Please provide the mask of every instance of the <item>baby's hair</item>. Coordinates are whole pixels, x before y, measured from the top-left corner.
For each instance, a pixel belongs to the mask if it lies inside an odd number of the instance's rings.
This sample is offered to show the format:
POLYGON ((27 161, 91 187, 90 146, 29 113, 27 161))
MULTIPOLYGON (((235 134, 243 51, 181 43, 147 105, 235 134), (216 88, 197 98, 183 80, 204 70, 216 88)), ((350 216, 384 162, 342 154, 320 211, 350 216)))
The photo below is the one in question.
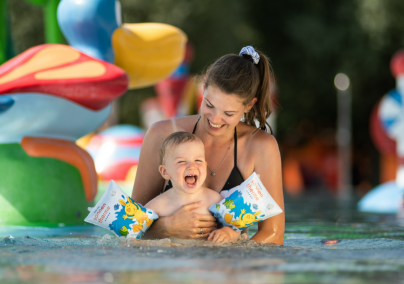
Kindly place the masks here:
POLYGON ((203 143, 197 135, 186 132, 180 131, 182 132, 175 132, 168 136, 164 141, 160 149, 160 164, 163 165, 165 161, 164 159, 165 157, 166 152, 169 147, 176 146, 187 142, 198 141, 202 143, 203 143))

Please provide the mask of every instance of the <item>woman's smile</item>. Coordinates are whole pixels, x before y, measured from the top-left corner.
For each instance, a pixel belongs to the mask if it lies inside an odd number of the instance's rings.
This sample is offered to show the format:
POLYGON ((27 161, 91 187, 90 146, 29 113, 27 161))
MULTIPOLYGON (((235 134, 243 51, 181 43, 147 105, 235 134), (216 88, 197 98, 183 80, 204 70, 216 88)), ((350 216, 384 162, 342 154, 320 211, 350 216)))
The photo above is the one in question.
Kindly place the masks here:
POLYGON ((218 125, 214 124, 207 118, 208 125, 209 125, 211 129, 218 130, 224 127, 226 125, 224 124, 218 125))

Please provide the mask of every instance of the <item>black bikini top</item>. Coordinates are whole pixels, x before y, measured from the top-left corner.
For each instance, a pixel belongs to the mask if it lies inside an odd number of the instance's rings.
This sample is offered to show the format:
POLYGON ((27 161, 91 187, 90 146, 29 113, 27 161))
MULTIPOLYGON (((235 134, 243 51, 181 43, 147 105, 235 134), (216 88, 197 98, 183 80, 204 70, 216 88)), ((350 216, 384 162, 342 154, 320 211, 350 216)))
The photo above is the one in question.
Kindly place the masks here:
MULTIPOLYGON (((234 166, 226 182, 221 191, 228 190, 241 184, 244 180, 244 179, 240 171, 237 166, 237 134, 236 129, 235 127, 234 138, 234 166)), ((173 187, 172 186, 171 179, 167 184, 164 190, 165 191, 173 187)), ((199 117, 194 127, 192 134, 195 134, 196 128, 198 123, 200 119, 200 117, 199 117)))

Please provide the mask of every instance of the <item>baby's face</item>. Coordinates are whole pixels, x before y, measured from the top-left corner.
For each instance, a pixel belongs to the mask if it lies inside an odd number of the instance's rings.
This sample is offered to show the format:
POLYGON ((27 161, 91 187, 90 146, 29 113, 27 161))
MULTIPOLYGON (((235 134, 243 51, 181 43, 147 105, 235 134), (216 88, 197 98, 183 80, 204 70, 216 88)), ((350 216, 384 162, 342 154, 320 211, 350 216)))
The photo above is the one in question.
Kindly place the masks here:
POLYGON ((190 141, 176 146, 172 146, 167 149, 165 156, 165 165, 160 165, 160 172, 165 179, 172 179, 173 187, 186 193, 195 193, 202 185, 206 179, 207 169, 207 164, 205 160, 204 144, 199 141, 190 141))

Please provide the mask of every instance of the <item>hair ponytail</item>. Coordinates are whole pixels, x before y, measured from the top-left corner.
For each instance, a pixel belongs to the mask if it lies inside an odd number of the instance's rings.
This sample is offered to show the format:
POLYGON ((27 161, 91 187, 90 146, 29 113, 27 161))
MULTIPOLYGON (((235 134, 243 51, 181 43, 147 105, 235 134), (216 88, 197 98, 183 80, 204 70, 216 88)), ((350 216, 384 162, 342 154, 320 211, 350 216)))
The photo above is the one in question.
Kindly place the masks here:
POLYGON ((268 59, 264 54, 257 50, 254 50, 259 54, 260 58, 258 64, 255 64, 252 57, 246 54, 238 55, 232 54, 226 55, 220 58, 207 69, 205 85, 206 89, 210 85, 214 85, 227 94, 235 94, 243 98, 245 105, 252 101, 254 97, 258 99, 249 112, 244 115, 243 121, 248 124, 257 127, 257 121, 260 129, 266 130, 266 125, 270 127, 266 121, 272 110, 270 94, 270 85, 272 81, 272 69, 268 59))
POLYGON ((257 100, 252 109, 245 115, 244 120, 247 124, 256 126, 255 120, 259 123, 259 128, 265 130, 267 124, 271 130, 267 122, 267 119, 270 115, 272 111, 271 99, 270 94, 270 88, 272 73, 272 69, 269 62, 268 58, 263 54, 257 50, 256 51, 260 56, 260 60, 256 66, 259 72, 259 76, 260 80, 255 96, 257 100))

